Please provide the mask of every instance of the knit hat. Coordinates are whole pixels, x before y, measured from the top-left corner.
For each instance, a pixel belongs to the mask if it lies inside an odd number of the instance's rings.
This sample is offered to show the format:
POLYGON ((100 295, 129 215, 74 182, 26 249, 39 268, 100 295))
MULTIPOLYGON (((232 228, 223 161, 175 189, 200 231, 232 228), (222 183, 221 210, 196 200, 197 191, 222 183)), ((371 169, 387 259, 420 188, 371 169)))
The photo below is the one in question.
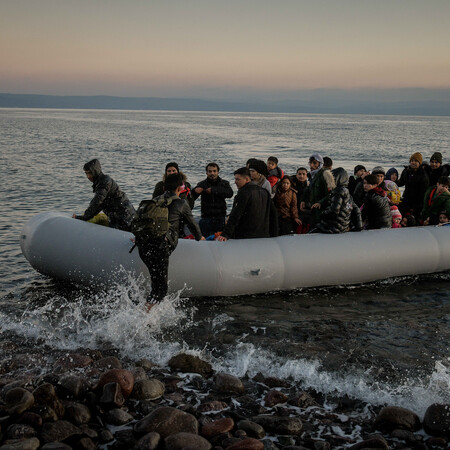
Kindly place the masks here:
POLYGON ((402 218, 402 216, 397 206, 394 205, 390 207, 391 211, 392 218, 402 218))
POLYGON ((442 164, 443 160, 442 155, 440 152, 436 152, 431 156, 430 161, 432 161, 434 160, 442 164))
POLYGON ((267 166, 265 162, 261 160, 253 160, 249 165, 249 169, 253 169, 254 170, 258 173, 262 175, 267 176, 268 175, 267 166))
POLYGON ((169 167, 175 167, 178 173, 179 171, 179 167, 177 163, 175 162, 168 162, 170 163, 166 164, 165 171, 166 174, 169 167))
POLYGON ((361 165, 356 165, 354 168, 354 175, 356 175, 356 173, 360 170, 362 170, 366 171, 366 170, 365 166, 361 165))
POLYGON ((390 168, 386 173, 385 178, 388 180, 392 179, 390 177, 394 172, 397 176, 398 179, 399 175, 398 172, 396 168, 390 168))
POLYGON ((415 160, 419 162, 419 164, 422 164, 423 160, 423 157, 421 153, 420 152, 416 152, 412 154, 410 158, 410 162, 411 160, 415 160))
POLYGON ((377 166, 373 168, 372 173, 372 174, 377 175, 375 174, 380 174, 385 175, 385 171, 383 167, 379 166, 377 166))

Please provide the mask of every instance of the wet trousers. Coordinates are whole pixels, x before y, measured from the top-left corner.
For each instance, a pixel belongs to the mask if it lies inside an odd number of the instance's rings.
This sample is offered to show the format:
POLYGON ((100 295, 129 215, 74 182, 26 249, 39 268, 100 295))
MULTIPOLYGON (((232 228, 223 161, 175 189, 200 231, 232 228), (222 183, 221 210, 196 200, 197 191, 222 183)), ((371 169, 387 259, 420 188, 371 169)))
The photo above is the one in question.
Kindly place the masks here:
POLYGON ((169 258, 172 250, 165 240, 161 241, 153 241, 143 244, 138 245, 139 254, 149 271, 151 279, 151 292, 147 298, 147 303, 158 303, 163 300, 168 290, 168 272, 169 258))

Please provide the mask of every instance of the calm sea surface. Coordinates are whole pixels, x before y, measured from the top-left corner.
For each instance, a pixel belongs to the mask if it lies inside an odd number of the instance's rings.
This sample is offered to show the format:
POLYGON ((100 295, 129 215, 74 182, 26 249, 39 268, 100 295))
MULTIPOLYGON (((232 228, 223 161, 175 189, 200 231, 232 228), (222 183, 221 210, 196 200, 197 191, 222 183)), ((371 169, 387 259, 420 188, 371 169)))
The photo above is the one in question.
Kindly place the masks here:
MULTIPOLYGON (((420 151, 427 160, 435 150, 442 152, 446 161, 450 159, 450 118, 346 115, 256 114, 169 112, 0 109, 0 155, 2 178, 0 189, 0 328, 2 335, 0 357, 4 357, 10 342, 26 353, 40 352, 43 372, 52 365, 52 357, 61 350, 81 348, 115 349, 133 359, 148 358, 162 365, 181 350, 193 352, 210 361, 216 370, 224 370, 239 376, 261 372, 267 375, 292 378, 305 387, 313 387, 322 392, 346 393, 374 404, 388 403, 408 407, 421 414, 433 402, 450 402, 450 274, 395 279, 363 286, 308 289, 291 293, 212 299, 185 299, 180 292, 148 316, 142 312, 143 293, 135 279, 108 292, 93 292, 86 286, 77 288, 64 286, 35 272, 20 253, 19 237, 22 226, 34 214, 50 210, 82 213, 92 196, 91 187, 82 170, 83 163, 99 157, 106 173, 114 177, 136 207, 140 200, 150 196, 168 161, 176 160, 192 185, 204 178, 204 165, 211 160, 219 163, 222 177, 232 181, 232 172, 252 157, 265 159, 270 155, 277 156, 283 169, 289 174, 305 164, 313 151, 333 158, 334 164, 350 170, 359 162, 371 169, 376 165, 401 169, 413 152, 420 151)), ((386 247, 386 255, 395 250, 386 247)), ((199 216, 198 205, 193 212, 199 216)))

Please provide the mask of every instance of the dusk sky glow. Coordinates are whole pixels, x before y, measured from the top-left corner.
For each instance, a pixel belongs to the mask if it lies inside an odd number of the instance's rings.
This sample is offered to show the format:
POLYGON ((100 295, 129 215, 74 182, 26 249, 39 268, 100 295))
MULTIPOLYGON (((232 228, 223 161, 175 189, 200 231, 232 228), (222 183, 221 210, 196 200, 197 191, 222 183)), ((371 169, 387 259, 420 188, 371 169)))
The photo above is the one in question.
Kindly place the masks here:
POLYGON ((283 0, 279 1, 248 0, 221 2, 213 0, 120 1, 116 0, 2 0, 0 4, 0 92, 70 95, 167 96, 175 97, 234 98, 244 95, 284 93, 320 88, 395 88, 412 87, 450 89, 450 0, 358 0, 324 1, 283 0))

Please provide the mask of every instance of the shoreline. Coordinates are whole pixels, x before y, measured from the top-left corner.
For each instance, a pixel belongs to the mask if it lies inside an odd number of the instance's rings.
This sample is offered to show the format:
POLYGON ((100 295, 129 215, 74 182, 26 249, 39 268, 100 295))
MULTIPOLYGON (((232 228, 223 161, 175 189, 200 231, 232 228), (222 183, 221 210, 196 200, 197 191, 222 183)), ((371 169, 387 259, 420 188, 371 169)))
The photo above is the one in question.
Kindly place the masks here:
POLYGON ((346 395, 326 395, 311 389, 302 389, 297 382, 258 374, 251 378, 215 372, 209 363, 195 356, 181 353, 171 358, 167 367, 158 367, 148 360, 134 362, 114 356, 115 352, 81 349, 75 352, 63 352, 45 374, 39 366, 39 355, 17 353, 16 344, 5 342, 2 349, 9 350, 10 356, 2 361, 0 381, 2 408, 0 449, 16 448, 135 449, 180 449, 185 448, 210 449, 304 449, 421 448, 426 449, 447 448, 450 436, 450 405, 430 405, 422 421, 413 411, 391 405, 374 406, 346 395))

